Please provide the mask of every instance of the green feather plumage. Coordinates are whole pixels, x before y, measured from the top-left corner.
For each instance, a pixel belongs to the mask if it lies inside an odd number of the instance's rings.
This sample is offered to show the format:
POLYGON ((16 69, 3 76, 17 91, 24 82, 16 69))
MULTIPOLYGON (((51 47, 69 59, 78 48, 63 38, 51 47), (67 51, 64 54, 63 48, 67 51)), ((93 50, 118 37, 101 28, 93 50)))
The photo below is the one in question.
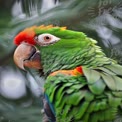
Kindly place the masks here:
POLYGON ((42 47, 37 46, 40 50, 44 73, 47 77, 45 85, 45 92, 49 97, 50 101, 54 106, 56 114, 56 122, 106 122, 116 120, 120 117, 122 109, 121 110, 122 100, 122 66, 118 65, 113 59, 107 58, 99 46, 96 46, 96 41, 92 39, 87 37, 84 33, 80 32, 73 31, 67 30, 60 30, 60 28, 54 28, 46 30, 36 30, 37 35, 44 33, 49 33, 54 35, 60 38, 61 40, 53 45, 42 47), (78 66, 82 66, 84 75, 73 76, 69 76, 61 74, 58 74, 54 76, 48 76, 51 73, 62 69, 67 70, 73 69, 78 66))
POLYGON ((117 119, 117 113, 120 108, 121 108, 122 94, 122 88, 121 86, 122 82, 122 78, 119 83, 116 79, 120 79, 119 77, 114 74, 113 77, 111 74, 109 77, 109 73, 106 73, 103 71, 100 72, 95 69, 84 68, 83 70, 84 72, 84 76, 70 76, 60 75, 60 74, 54 77, 55 76, 49 76, 45 85, 46 92, 49 96, 50 97, 50 101, 54 104, 56 113, 57 121, 57 122, 61 122, 66 121, 69 119, 68 122, 100 122, 106 122, 112 120, 110 121, 117 119), (96 77, 95 75, 95 71, 97 75, 96 77), (115 81, 113 82, 110 81, 115 81))

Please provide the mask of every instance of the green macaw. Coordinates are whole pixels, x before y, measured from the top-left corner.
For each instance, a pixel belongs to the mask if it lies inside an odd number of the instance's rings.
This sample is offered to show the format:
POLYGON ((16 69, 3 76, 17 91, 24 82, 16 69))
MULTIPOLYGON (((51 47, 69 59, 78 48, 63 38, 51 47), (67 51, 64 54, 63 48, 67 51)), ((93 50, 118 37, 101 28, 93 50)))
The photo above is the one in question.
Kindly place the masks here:
POLYGON ((59 27, 50 25, 46 26, 43 25, 38 27, 34 26, 26 29, 21 32, 15 37, 14 42, 18 47, 16 49, 14 55, 14 60, 16 64, 22 69, 25 67, 29 67, 37 69, 40 71, 42 71, 45 78, 44 93, 44 108, 47 118, 49 122, 108 122, 112 122, 122 116, 122 66, 118 64, 113 60, 107 57, 106 56, 99 46, 96 45, 97 41, 93 39, 86 36, 83 32, 79 32, 65 29, 67 27, 59 27))

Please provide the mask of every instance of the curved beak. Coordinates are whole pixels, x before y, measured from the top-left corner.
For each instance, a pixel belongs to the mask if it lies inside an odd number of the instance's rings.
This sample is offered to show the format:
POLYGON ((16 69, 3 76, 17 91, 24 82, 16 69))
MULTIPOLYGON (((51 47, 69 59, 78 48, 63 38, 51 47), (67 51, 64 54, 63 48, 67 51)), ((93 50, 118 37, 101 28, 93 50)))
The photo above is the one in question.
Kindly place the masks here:
POLYGON ((40 52, 36 49, 37 48, 32 45, 30 45, 26 43, 23 43, 19 45, 16 49, 14 53, 14 56, 13 56, 15 64, 20 68, 24 70, 26 69, 23 67, 26 67, 38 69, 42 69, 40 57, 40 52))

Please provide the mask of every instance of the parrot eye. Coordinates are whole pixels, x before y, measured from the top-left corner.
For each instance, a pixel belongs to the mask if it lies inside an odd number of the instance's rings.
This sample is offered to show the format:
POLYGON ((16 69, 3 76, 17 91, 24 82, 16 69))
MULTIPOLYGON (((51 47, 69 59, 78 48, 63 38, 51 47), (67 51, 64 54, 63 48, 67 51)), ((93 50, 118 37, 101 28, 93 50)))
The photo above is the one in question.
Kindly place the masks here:
POLYGON ((44 41, 48 41, 47 42, 51 40, 52 38, 49 36, 45 36, 44 39, 44 41))
POLYGON ((41 46, 47 46, 55 43, 61 39, 53 35, 49 34, 42 34, 37 36, 36 35, 35 40, 37 43, 38 44, 41 46))

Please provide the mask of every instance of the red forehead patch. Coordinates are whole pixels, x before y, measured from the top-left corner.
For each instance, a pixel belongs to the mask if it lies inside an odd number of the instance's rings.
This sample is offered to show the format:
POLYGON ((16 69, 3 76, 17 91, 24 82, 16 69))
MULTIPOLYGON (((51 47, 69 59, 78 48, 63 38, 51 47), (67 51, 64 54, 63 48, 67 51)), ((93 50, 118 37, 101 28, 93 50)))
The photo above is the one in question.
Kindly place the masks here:
POLYGON ((21 44, 22 42, 26 42, 30 44, 35 45, 36 44, 34 40, 35 35, 34 28, 35 27, 31 28, 28 28, 19 33, 14 39, 14 44, 17 45, 21 44))
POLYGON ((27 28, 18 34, 14 39, 14 44, 17 45, 21 44, 22 42, 26 42, 30 44, 35 45, 36 43, 34 40, 35 35, 35 31, 33 30, 37 29, 42 30, 47 30, 53 28, 60 28, 62 30, 66 30, 66 27, 61 27, 50 25, 46 26, 42 25, 40 26, 36 27, 38 26, 34 26, 27 28))

